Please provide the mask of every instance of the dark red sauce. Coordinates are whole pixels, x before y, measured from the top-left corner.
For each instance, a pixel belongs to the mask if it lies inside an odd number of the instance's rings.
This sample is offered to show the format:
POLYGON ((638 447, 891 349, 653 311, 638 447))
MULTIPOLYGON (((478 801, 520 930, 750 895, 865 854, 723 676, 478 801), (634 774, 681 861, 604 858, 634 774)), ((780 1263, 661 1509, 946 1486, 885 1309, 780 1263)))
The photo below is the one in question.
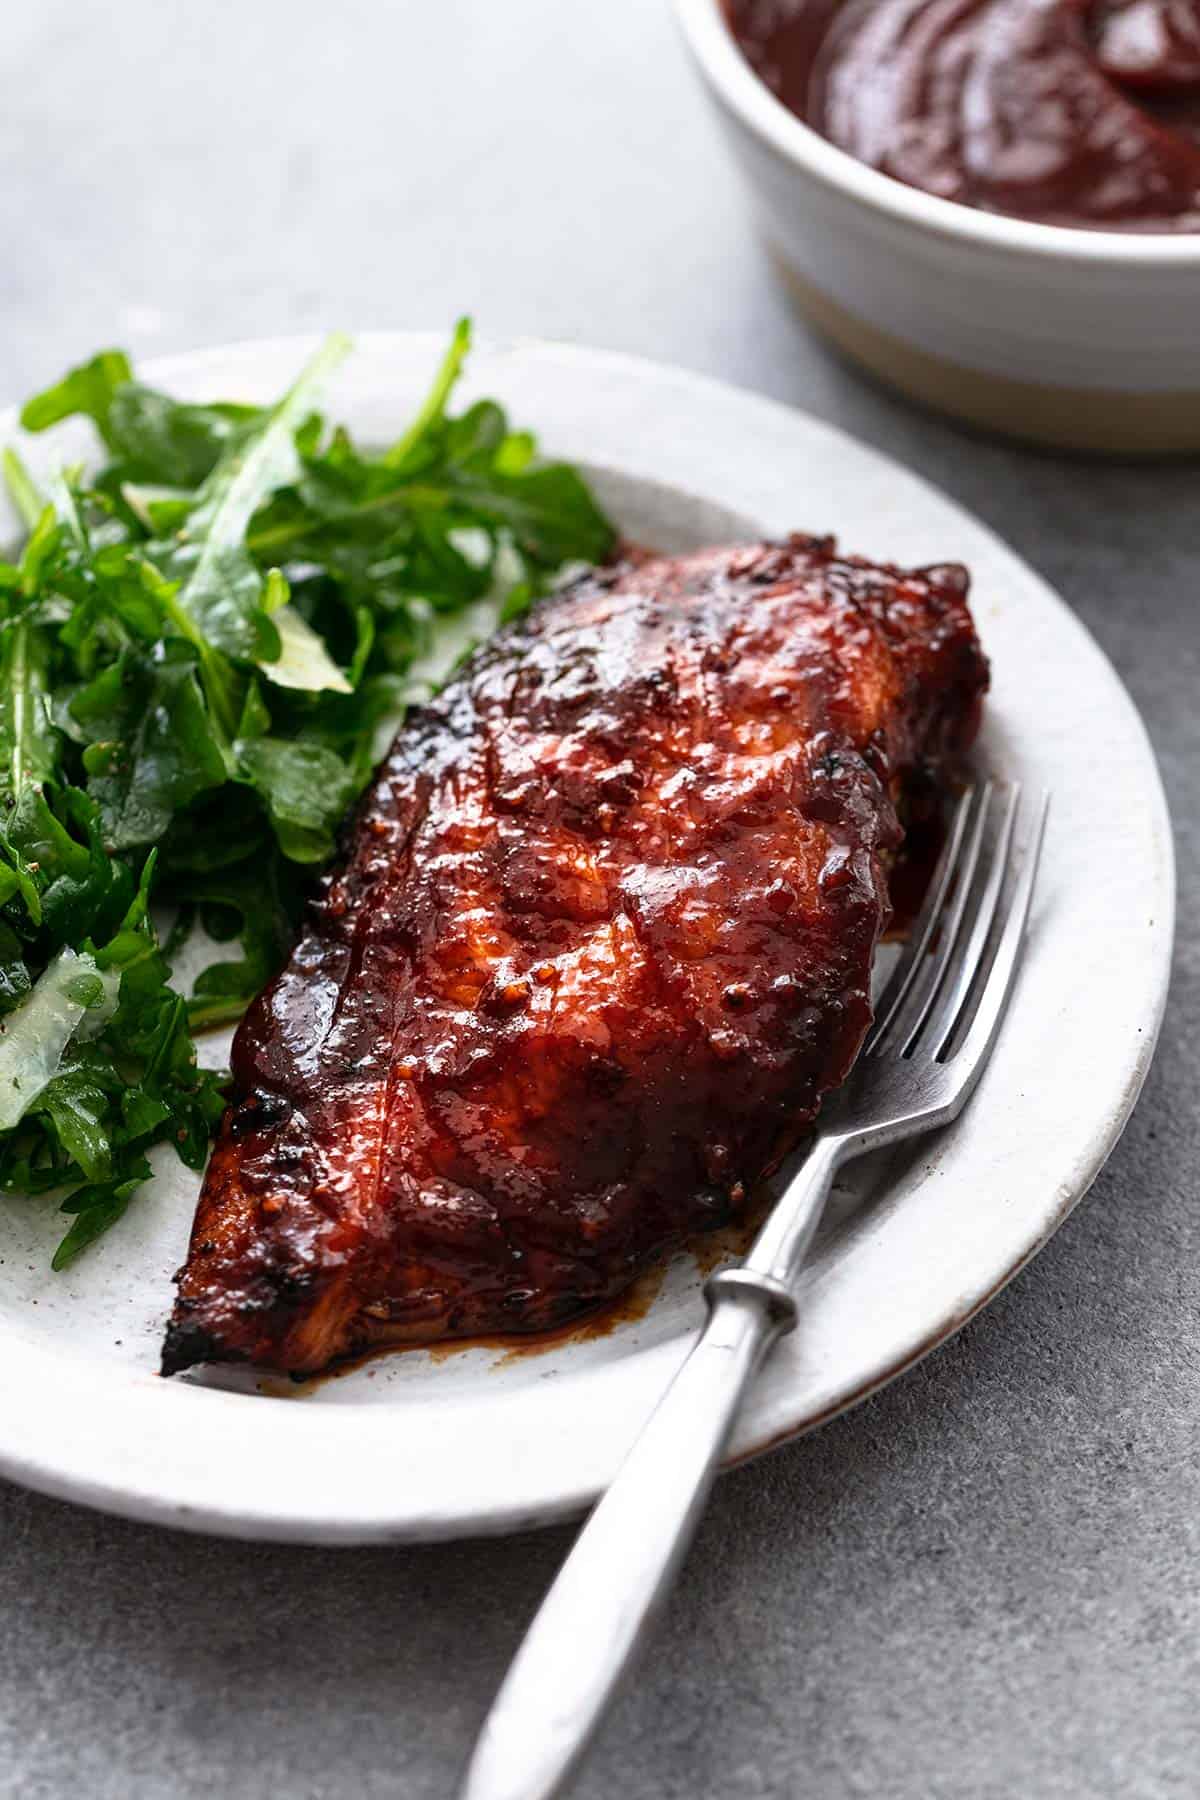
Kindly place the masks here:
POLYGON ((749 62, 780 100, 824 137, 868 165, 925 192, 985 210, 1057 225, 1150 232, 1200 232, 1200 0, 724 0, 731 28, 749 62))
POLYGON ((911 803, 906 811, 904 843, 889 873, 889 894, 891 917, 885 934, 888 941, 901 942, 907 938, 921 910, 946 838, 947 820, 942 798, 930 781, 928 790, 911 803))

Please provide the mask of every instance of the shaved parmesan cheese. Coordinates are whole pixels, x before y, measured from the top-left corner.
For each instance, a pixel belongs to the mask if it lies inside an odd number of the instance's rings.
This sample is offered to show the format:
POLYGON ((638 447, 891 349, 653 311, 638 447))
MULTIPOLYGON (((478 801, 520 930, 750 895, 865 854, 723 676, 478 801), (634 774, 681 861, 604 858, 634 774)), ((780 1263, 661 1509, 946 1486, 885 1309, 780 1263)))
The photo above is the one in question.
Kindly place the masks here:
POLYGON ((91 955, 64 948, 48 966, 23 1002, 3 1019, 0 1035, 0 1129, 10 1129, 20 1121, 61 1068, 63 1055, 72 1039, 90 1037, 103 1028, 116 1010, 120 978, 119 971, 100 969, 91 955))
POLYGON ((329 691, 348 694, 353 690, 341 669, 333 662, 327 651, 323 640, 289 603, 272 610, 270 617, 279 633, 282 647, 280 657, 273 662, 262 661, 258 666, 269 680, 281 687, 310 692, 329 691))

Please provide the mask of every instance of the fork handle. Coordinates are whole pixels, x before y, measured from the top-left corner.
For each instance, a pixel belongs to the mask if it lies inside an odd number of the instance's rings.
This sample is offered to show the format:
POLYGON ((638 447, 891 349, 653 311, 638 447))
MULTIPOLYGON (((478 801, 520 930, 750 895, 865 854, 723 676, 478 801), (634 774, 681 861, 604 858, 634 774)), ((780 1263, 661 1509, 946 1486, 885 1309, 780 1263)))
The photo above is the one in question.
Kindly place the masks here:
POLYGON ((645 1636, 694 1534, 745 1390, 767 1349, 794 1318, 794 1305, 769 1282, 724 1283, 719 1275, 710 1285, 710 1313, 704 1330, 577 1539, 526 1635, 488 1716, 462 1789, 461 1800, 548 1800, 561 1793, 592 1738, 627 1667, 645 1636))
POLYGON ((846 1143, 818 1136, 742 1265, 716 1273, 706 1285, 709 1316, 700 1337, 635 1442, 615 1479, 586 1522, 532 1624, 488 1714, 459 1800, 550 1800, 563 1792, 645 1637, 690 1543, 748 1385, 773 1342, 796 1322, 791 1286, 814 1233, 846 1143))

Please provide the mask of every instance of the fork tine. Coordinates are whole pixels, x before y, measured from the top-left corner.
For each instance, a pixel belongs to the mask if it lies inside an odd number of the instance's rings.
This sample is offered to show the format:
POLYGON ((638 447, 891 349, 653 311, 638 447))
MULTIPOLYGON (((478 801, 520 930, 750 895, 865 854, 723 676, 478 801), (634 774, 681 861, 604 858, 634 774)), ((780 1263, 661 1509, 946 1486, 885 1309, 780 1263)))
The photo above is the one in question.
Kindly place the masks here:
MULTIPOLYGON (((980 896, 971 919, 964 946, 958 953, 919 1033, 921 1047, 936 1059, 944 1052, 973 986, 989 940, 999 903, 1004 880, 1011 861, 1013 832, 1020 796, 1020 784, 1012 783, 980 896)), ((915 1049, 918 1034, 914 1034, 905 1051, 915 1049)))
POLYGON ((1024 935, 1035 885, 1050 800, 1050 793, 1043 789, 1025 849, 1024 861, 1007 911, 990 968, 966 1036, 946 1061, 962 1072, 963 1092, 969 1093, 981 1073, 1004 1017, 1022 952, 1024 935))
POLYGON ((934 945, 915 965, 909 991, 892 1016, 885 1031, 880 1031, 871 1048, 876 1051, 885 1046, 902 1051, 913 1039, 928 1014, 954 951, 982 848, 984 833, 995 786, 989 781, 981 787, 965 842, 948 873, 953 880, 953 889, 948 908, 936 916, 936 943, 932 934, 929 942, 934 945))
POLYGON ((874 1025, 865 1042, 863 1054, 868 1054, 882 1038, 908 994, 931 939, 951 884, 971 809, 978 793, 977 785, 971 783, 960 796, 927 890, 903 951, 880 999, 874 1025))

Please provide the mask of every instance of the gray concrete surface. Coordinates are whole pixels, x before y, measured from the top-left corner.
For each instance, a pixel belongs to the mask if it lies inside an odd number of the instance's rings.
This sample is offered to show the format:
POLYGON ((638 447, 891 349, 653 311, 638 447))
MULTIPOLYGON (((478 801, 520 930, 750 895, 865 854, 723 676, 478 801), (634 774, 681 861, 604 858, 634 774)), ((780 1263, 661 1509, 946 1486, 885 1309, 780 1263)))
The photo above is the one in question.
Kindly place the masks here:
MULTIPOLYGON (((633 1799, 1152 1800, 1200 1794, 1200 1375, 1197 1180, 1200 1041, 1200 467, 1105 467, 982 444, 891 399, 834 361, 795 322, 773 283, 660 0, 391 0, 126 1, 112 8, 46 0, 6 10, 0 41, 0 393, 17 397, 102 341, 125 341, 140 355, 313 326, 438 326, 469 306, 485 329, 558 335, 672 359, 793 400, 899 455, 978 512, 1063 591, 1124 673, 1159 750, 1178 833, 1182 909, 1174 993, 1157 1063, 1132 1125, 1089 1199, 1035 1265, 948 1348, 852 1416, 722 1482, 653 1657, 607 1732, 579 1792, 633 1799)), ((0 1795, 31 1800, 443 1797, 528 1614, 569 1541, 563 1530, 428 1550, 330 1553, 185 1540, 0 1487, 0 1795)))

